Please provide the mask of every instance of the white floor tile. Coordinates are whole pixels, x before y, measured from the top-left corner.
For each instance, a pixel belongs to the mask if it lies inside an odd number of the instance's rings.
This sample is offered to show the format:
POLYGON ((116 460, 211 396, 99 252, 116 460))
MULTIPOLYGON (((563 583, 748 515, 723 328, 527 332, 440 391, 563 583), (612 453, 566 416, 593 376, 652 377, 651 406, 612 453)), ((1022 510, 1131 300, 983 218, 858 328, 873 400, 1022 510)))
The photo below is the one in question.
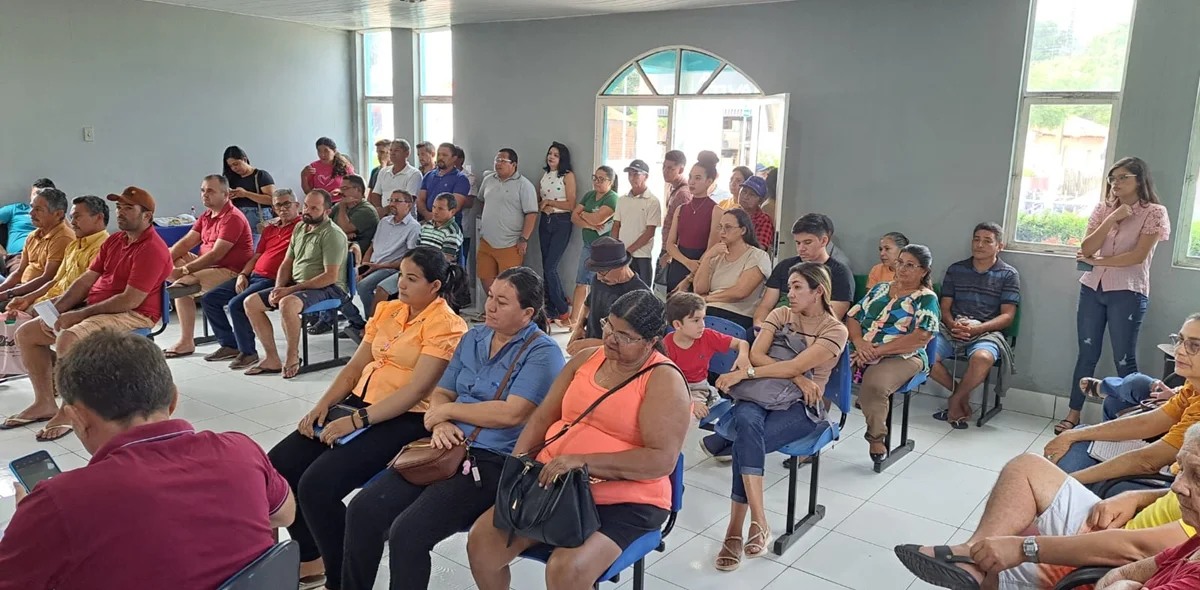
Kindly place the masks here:
POLYGON ((239 414, 243 417, 268 427, 275 428, 295 427, 304 416, 313 409, 314 404, 305 400, 292 398, 282 401, 250 409, 239 414))
MULTIPOLYGON (((1051 420, 1045 417, 1026 413, 1022 413, 1005 408, 1004 410, 992 418, 985 424, 985 428, 989 426, 1000 427, 1027 432, 1040 433, 1051 424, 1051 420)), ((975 428, 974 422, 970 422, 971 428, 975 428)))
POLYGON ((958 531, 956 527, 948 525, 880 505, 868 503, 862 506, 840 524, 832 529, 836 532, 888 549, 900 544, 912 543, 929 544, 942 544, 958 531))
POLYGON ((797 569, 855 590, 874 590, 890 588, 906 588, 914 578, 896 558, 892 549, 887 549, 835 532, 831 532, 792 566, 797 569))
POLYGON ((788 569, 768 585, 765 590, 846 590, 846 587, 795 569, 788 569))
POLYGON ((994 472, 932 456, 922 456, 875 495, 870 501, 946 524, 957 526, 965 520, 990 490, 997 476, 994 472))
POLYGON ((939 457, 999 472, 1009 460, 1015 456, 1023 453, 1038 436, 1035 432, 1022 431, 996 427, 988 424, 981 428, 972 428, 951 432, 924 453, 928 456, 939 457))
POLYGON ((199 431, 206 430, 214 432, 238 432, 251 436, 271 429, 269 427, 248 419, 240 415, 226 414, 218 417, 191 423, 199 431))
POLYGON ((786 566, 771 560, 762 558, 744 560, 737 571, 728 573, 718 572, 712 563, 720 548, 720 542, 701 535, 696 537, 649 568, 648 573, 690 590, 762 590, 772 581, 786 570, 786 566))

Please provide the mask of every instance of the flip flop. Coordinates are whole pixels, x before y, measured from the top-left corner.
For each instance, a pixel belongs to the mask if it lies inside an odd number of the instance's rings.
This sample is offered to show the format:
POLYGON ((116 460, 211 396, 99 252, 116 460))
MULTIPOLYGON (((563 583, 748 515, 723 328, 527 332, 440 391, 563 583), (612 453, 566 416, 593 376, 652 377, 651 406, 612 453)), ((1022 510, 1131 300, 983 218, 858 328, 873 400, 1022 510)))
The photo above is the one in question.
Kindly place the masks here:
POLYGON ((965 419, 953 420, 947 420, 947 422, 952 428, 960 430, 967 429, 969 428, 968 419, 964 418, 965 419))
POLYGON ((16 416, 9 416, 4 419, 3 423, 0 423, 0 430, 9 430, 36 423, 46 422, 51 419, 48 417, 29 419, 16 416))
POLYGON ((59 424, 61 425, 48 426, 44 428, 35 435, 36 440, 40 442, 49 442, 58 440, 72 433, 73 431, 73 426, 69 424, 59 424), (49 436, 47 433, 58 429, 61 433, 54 436, 49 436))
POLYGON ((1063 419, 1054 427, 1054 431, 1056 435, 1060 434, 1065 431, 1074 429, 1079 424, 1067 419, 1063 419))
POLYGON ((957 563, 968 564, 975 564, 970 557, 953 555, 948 546, 933 546, 935 555, 931 557, 920 552, 920 545, 899 545, 894 548, 895 555, 909 571, 925 582, 935 586, 957 590, 979 590, 980 584, 967 571, 953 565, 957 563))
POLYGON ((245 371, 243 374, 249 376, 278 374, 282 373, 282 369, 263 368, 257 365, 245 371))
POLYGON ((933 418, 940 421, 948 421, 948 409, 943 409, 931 415, 933 418))
POLYGON ((286 366, 283 371, 283 379, 288 380, 293 378, 299 375, 299 371, 303 363, 298 362, 293 364, 286 366), (294 368, 294 372, 290 371, 294 368), (291 373, 289 377, 289 371, 291 373))
POLYGON ((164 357, 167 359, 185 358, 193 355, 196 351, 182 352, 168 350, 164 350, 164 357))

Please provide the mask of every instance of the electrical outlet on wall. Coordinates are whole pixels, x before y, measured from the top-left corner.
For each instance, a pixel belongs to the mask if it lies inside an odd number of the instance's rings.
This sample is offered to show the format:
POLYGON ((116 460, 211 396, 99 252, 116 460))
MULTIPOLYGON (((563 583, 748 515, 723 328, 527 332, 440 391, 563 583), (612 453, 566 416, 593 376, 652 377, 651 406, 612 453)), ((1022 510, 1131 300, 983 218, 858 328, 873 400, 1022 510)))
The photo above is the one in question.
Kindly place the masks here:
POLYGON ((83 129, 83 140, 86 142, 94 142, 94 128, 91 126, 84 126, 83 129))

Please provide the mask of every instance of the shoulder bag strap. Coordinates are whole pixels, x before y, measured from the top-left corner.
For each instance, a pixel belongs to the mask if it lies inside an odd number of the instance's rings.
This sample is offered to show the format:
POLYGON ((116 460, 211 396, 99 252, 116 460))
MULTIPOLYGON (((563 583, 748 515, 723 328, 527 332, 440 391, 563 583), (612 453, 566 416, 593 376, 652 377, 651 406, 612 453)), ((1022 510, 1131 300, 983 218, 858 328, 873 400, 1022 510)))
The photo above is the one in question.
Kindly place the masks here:
MULTIPOLYGON (((518 362, 522 355, 531 344, 541 336, 536 335, 527 339, 518 351, 516 356, 498 386, 492 401, 496 401, 500 400, 508 384, 518 362)), ((465 440, 464 445, 469 446, 474 442, 483 429, 482 427, 476 426, 474 432, 465 440)))
MULTIPOLYGON (((680 374, 686 384, 686 379, 678 368, 673 363, 659 362, 643 368, 603 394, 587 408, 572 422, 563 426, 561 430, 555 435, 525 452, 521 457, 532 455, 555 442, 566 434, 569 430, 580 422, 587 416, 601 403, 609 397, 635 380, 642 375, 658 367, 670 367, 680 374)), ((592 354, 599 354, 598 351, 592 354)))

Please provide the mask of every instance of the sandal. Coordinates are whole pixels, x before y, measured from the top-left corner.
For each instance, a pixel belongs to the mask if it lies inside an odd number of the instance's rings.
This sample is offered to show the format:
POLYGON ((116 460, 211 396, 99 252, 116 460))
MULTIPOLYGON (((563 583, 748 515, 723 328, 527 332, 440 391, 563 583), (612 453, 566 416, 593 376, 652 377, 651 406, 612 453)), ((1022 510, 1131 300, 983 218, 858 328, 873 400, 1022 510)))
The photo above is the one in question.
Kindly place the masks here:
POLYGON ((3 423, 0 423, 0 430, 9 430, 32 424, 49 421, 51 417, 33 418, 24 418, 14 415, 4 419, 3 423))
POLYGON ((964 419, 952 420, 947 420, 947 423, 954 429, 962 430, 970 428, 968 422, 970 418, 962 418, 964 419))
POLYGON ((944 421, 948 421, 949 409, 943 409, 933 414, 932 416, 935 420, 944 421))
POLYGON ((35 439, 40 442, 49 442, 58 440, 65 437, 73 432, 73 426, 70 424, 60 424, 58 425, 47 426, 35 434, 35 439), (62 431, 54 435, 50 435, 49 432, 56 431, 62 431))
POLYGON ((732 554, 727 556, 719 553, 714 562, 715 569, 719 571, 726 572, 734 571, 739 568, 742 560, 743 547, 739 547, 736 551, 730 548, 729 543, 735 539, 740 545, 744 542, 741 536, 729 536, 723 541, 722 550, 732 554))
POLYGON ((282 368, 278 369, 268 368, 264 368, 258 365, 257 365, 245 371, 243 374, 248 376, 252 376, 268 374, 279 374, 282 372, 282 368))
POLYGON ((751 521, 750 528, 758 527, 759 532, 749 536, 749 540, 744 544, 744 553, 747 559, 751 559, 765 556, 772 537, 771 530, 756 522, 751 521), (755 539, 760 539, 756 543, 755 539))
POLYGON ((318 590, 322 588, 326 585, 327 580, 325 574, 317 574, 319 575, 307 576, 299 579, 299 590, 318 590))
POLYGON ((1104 399, 1104 395, 1100 393, 1099 388, 1101 384, 1101 381, 1097 379, 1089 377, 1081 378, 1079 385, 1082 392, 1089 398, 1100 400, 1104 399))
POLYGON ((288 380, 293 378, 299 375, 299 372, 302 365, 300 362, 297 362, 286 366, 283 370, 282 375, 283 379, 288 380))
POLYGON ((191 356, 195 353, 195 350, 185 352, 181 352, 172 350, 165 350, 163 354, 164 354, 164 358, 169 359, 183 358, 191 356))
POLYGON ((1065 431, 1074 429, 1079 424, 1075 422, 1068 419, 1062 419, 1054 428, 1054 433, 1057 435, 1061 434, 1065 431))
POLYGON ((894 548, 895 555, 909 571, 923 581, 934 586, 959 590, 978 590, 981 584, 968 572, 953 564, 975 564, 971 557, 954 555, 948 546, 933 546, 934 556, 929 556, 921 552, 919 545, 899 545, 894 548))

